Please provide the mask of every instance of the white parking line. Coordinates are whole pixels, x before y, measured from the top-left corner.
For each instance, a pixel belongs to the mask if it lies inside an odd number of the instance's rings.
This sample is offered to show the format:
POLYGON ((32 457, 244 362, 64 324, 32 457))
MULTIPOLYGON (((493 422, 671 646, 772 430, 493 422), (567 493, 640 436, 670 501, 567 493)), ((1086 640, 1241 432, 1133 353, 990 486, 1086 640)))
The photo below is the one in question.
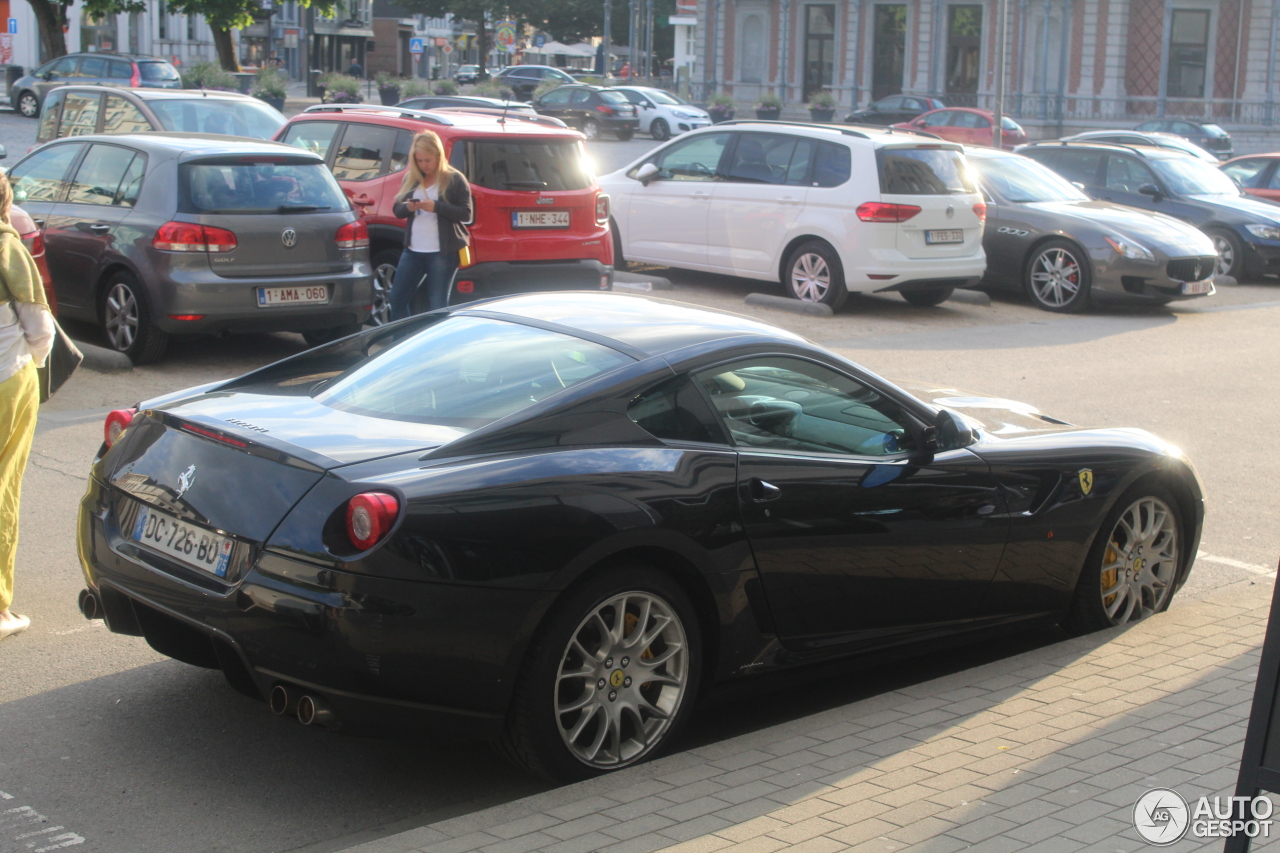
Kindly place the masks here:
MULTIPOLYGON (((5 846, 5 850, 19 850, 34 853, 45 853, 79 845, 85 843, 86 839, 60 825, 42 826, 50 822, 49 818, 29 806, 20 806, 0 811, 0 838, 10 837, 18 845, 14 847, 5 846), (9 835, 13 830, 17 830, 17 834, 9 835)), ((15 798, 11 795, 0 790, 0 800, 11 800, 15 798)))
POLYGON ((1197 553, 1197 560, 1216 563, 1244 570, 1267 577, 1275 577, 1277 573, 1276 568, 1241 561, 1230 558, 1211 555, 1202 551, 1197 553))

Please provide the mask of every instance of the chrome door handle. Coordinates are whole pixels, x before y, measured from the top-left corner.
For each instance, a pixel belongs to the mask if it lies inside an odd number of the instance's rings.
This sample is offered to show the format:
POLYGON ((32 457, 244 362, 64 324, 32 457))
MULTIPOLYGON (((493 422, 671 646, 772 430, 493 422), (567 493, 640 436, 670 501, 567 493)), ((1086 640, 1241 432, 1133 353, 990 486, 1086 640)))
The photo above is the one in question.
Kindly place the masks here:
POLYGON ((778 200, 780 204, 791 205, 795 205, 799 203, 799 200, 793 197, 782 197, 778 200))
POLYGON ((749 483, 749 489, 752 500, 757 503, 769 502, 777 499, 781 497, 781 489, 759 478, 752 478, 749 483))
POLYGON ((110 226, 106 224, 93 224, 89 226, 89 230, 98 233, 104 233, 110 230, 110 226))

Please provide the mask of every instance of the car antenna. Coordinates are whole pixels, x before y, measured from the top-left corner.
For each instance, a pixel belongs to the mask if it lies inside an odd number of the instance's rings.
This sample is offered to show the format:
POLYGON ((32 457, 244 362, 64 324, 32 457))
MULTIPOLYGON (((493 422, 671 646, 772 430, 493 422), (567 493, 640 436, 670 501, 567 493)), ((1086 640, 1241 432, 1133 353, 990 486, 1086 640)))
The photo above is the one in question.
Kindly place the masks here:
POLYGON ((505 117, 507 113, 509 107, 510 101, 509 99, 504 99, 504 103, 503 110, 502 114, 498 121, 499 124, 505 124, 505 117))

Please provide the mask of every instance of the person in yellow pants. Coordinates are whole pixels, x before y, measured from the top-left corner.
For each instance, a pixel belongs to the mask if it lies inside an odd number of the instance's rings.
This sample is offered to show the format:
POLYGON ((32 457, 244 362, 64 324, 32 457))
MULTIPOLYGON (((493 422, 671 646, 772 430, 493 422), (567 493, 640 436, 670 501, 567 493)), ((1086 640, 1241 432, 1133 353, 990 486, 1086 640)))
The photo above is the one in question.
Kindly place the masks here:
POLYGON ((43 364, 52 346, 55 329, 38 268, 9 220, 13 194, 7 179, 0 173, 0 640, 24 630, 31 620, 12 611, 21 485, 36 425, 39 396, 36 367, 43 364))

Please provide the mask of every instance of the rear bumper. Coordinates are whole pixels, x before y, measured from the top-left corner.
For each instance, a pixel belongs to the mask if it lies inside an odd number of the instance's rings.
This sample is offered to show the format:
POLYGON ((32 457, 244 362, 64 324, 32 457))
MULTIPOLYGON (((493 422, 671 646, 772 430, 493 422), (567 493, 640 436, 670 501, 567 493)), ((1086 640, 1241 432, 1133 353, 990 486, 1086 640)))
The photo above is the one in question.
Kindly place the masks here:
POLYGON ((299 331, 329 328, 352 323, 361 325, 368 319, 373 299, 371 272, 368 263, 358 262, 349 271, 327 275, 288 276, 253 279, 223 278, 210 273, 194 275, 184 272, 162 283, 153 293, 153 304, 157 306, 155 322, 165 332, 177 334, 213 334, 225 331, 240 332, 299 331), (329 300, 323 304, 259 307, 258 288, 306 288, 320 285, 328 288, 329 300), (200 316, 200 320, 173 320, 171 316, 200 316))
POLYGON ((227 586, 214 578, 200 579, 156 553, 132 544, 119 528, 105 495, 110 491, 93 478, 80 510, 78 537, 81 563, 90 590, 96 595, 108 627, 114 632, 142 636, 159 652, 194 665, 221 669, 233 687, 264 700, 274 685, 283 683, 324 699, 346 724, 433 726, 469 736, 494 737, 501 731, 513 670, 523 653, 530 614, 543 612, 546 592, 376 578, 322 567, 260 550, 245 577, 227 586))
POLYGON ((613 267, 594 259, 480 263, 456 272, 450 293, 449 305, 519 293, 544 291, 583 290, 608 290, 612 287, 613 267))
POLYGON ((953 287, 971 287, 979 281, 986 270, 986 257, 980 247, 975 254, 953 258, 920 260, 903 258, 886 261, 882 258, 873 258, 871 264, 865 260, 842 258, 847 288, 850 293, 867 293, 916 289, 925 289, 942 286, 953 287))

